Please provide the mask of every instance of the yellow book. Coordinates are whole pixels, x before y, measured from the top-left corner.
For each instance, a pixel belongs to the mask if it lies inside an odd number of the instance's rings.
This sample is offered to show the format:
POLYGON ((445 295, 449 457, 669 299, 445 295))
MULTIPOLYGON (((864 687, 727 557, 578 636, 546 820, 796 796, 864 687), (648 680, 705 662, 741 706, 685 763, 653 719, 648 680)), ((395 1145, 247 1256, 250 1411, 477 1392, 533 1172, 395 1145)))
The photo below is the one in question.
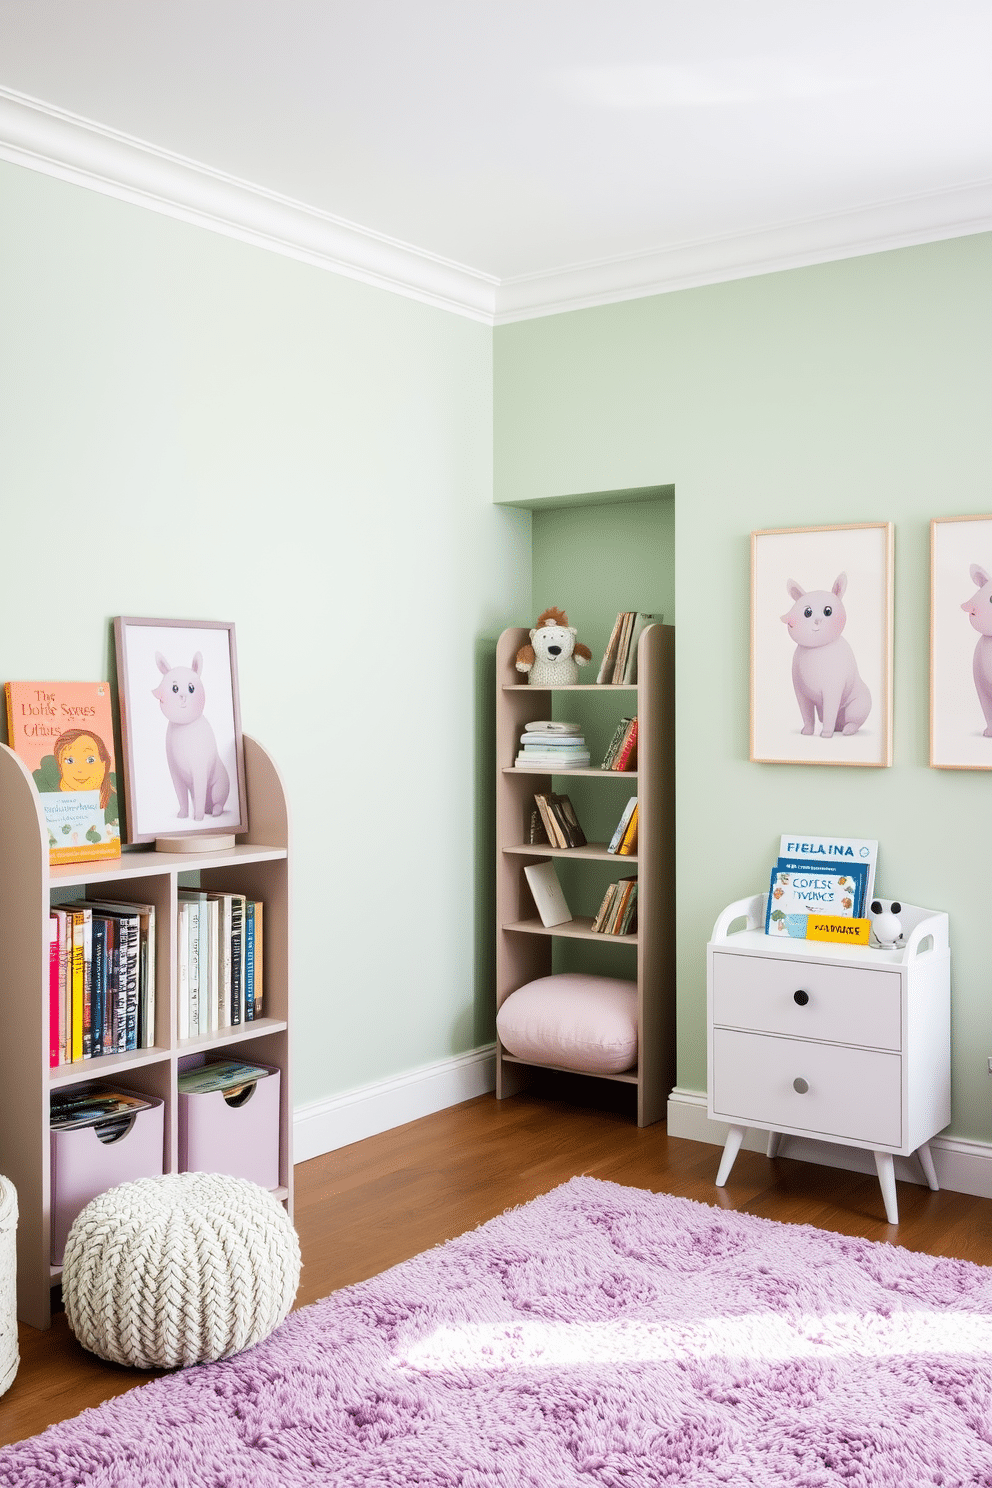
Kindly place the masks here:
POLYGON ((71 1026, 71 1061, 81 1060, 83 1056, 84 970, 85 972, 85 915, 81 910, 69 911, 72 918, 71 1002, 70 1006, 71 1026))
POLYGON ((810 914, 806 926, 806 939, 834 943, 841 943, 853 945, 869 945, 871 921, 867 919, 810 914))
POLYGON ((630 855, 636 852, 638 820, 638 807, 635 803, 632 815, 617 851, 618 855, 630 855))

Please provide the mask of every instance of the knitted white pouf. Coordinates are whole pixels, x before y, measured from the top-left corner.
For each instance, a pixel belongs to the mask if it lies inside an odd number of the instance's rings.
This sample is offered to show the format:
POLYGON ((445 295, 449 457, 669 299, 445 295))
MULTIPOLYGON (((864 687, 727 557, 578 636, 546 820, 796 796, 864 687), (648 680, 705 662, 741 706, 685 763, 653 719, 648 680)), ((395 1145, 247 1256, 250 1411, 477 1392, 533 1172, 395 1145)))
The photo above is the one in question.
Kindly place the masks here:
POLYGON ((143 1368, 186 1365, 227 1357, 265 1338, 287 1315, 298 1288, 301 1260, 297 1235, 284 1208, 272 1194, 252 1182, 220 1174, 184 1173, 123 1183, 92 1200, 73 1222, 65 1248, 62 1282, 65 1309, 70 1326, 82 1346, 106 1360, 143 1368))
POLYGON ((8 1389, 16 1374, 19 1362, 16 1308, 16 1233, 18 1214, 16 1192, 12 1184, 5 1177, 0 1177, 0 1395, 8 1389))

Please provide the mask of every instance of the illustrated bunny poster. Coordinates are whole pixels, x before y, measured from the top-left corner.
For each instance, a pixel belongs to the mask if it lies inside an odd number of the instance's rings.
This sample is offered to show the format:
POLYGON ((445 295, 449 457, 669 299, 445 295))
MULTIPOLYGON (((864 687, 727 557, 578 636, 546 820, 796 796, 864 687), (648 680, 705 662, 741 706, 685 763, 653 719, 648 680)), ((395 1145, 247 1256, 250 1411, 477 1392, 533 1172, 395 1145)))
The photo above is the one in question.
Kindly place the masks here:
POLYGON ((935 519, 931 524, 931 652, 930 765, 940 769, 992 769, 992 515, 935 519))
POLYGON ((750 760, 758 762, 880 767, 891 764, 892 523, 876 523, 752 532, 751 685, 750 760))
POLYGON ((120 616, 114 621, 124 750, 127 840, 135 844, 173 833, 244 832, 248 825, 238 692, 234 625, 226 622, 154 620, 120 616))

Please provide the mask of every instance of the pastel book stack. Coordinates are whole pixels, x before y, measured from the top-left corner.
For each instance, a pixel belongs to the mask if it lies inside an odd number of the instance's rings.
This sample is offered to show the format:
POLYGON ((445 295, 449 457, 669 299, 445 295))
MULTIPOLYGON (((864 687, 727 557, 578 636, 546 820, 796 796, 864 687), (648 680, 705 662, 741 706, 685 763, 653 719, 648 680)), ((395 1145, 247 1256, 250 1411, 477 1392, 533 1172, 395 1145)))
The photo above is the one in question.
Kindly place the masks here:
POLYGON ((520 768, 556 773, 588 767, 590 763, 590 757, 580 725, 573 722, 558 722, 551 720, 538 720, 525 723, 520 739, 520 747, 515 761, 520 768))
MULTIPOLYGON (((291 1210, 293 1189, 288 908, 290 840, 285 793, 274 762, 256 741, 244 738, 248 827, 232 847, 185 855, 138 845, 117 856, 51 862, 49 834, 32 765, 16 751, 0 744, 0 859, 7 865, 0 891, 0 936, 5 962, 4 1040, 0 1041, 0 1169, 16 1187, 20 1210, 17 1239, 18 1316, 33 1327, 47 1328, 62 1268, 53 1245, 52 1215, 62 1222, 96 1175, 102 1189, 137 1172, 179 1173, 179 1078, 188 1067, 216 1057, 241 1060, 279 1073, 239 1111, 221 1100, 227 1125, 248 1131, 252 1112, 275 1109, 275 1125, 265 1127, 277 1164, 265 1169, 279 1201, 291 1210), (93 1128, 50 1128, 50 1106, 85 1095, 96 1100, 122 1091, 149 1103, 137 1110, 133 1124, 103 1144, 93 1128), (210 930, 234 903, 264 907, 264 946, 256 933, 251 967, 251 911, 241 923, 237 1003, 221 981, 223 948, 232 940, 210 930), (197 987, 203 993, 194 1027, 179 991, 180 949, 190 950, 188 911, 195 905, 199 918, 197 987), (77 975, 66 998, 67 922, 79 918, 79 935, 70 942, 77 975), (180 916, 185 916, 186 940, 179 939, 180 916)), ((95 769, 91 749, 83 763, 95 769)))
POLYGON ((539 1089, 546 1069, 560 1069, 629 1086, 640 1126, 662 1119, 674 1078, 674 632, 671 626, 645 623, 636 644, 636 664, 626 657, 623 674, 637 678, 612 684, 624 697, 611 743, 593 696, 601 703, 604 687, 595 683, 540 687, 519 682, 515 657, 529 635, 522 627, 503 632, 497 647, 496 716, 497 754, 497 880, 496 911, 497 1097, 504 1100, 524 1088, 539 1089), (586 754, 592 737, 600 764, 572 768, 578 811, 556 782, 569 749, 581 737, 586 754), (609 822, 603 841, 592 840, 591 822, 609 822), (611 876, 614 890, 607 910, 602 901, 611 876), (595 965, 608 958, 616 967, 595 965))

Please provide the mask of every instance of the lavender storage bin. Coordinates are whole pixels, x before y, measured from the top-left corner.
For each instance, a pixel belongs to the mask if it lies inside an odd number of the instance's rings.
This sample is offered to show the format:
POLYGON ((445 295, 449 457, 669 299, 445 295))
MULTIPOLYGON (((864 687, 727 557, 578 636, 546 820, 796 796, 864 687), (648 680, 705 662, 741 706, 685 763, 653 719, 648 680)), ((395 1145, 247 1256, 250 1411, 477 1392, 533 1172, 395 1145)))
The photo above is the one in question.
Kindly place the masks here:
POLYGON ((248 1179, 271 1191, 279 1186, 280 1072, 278 1068, 251 1061, 270 1072, 231 1100, 223 1090, 179 1094, 179 1171, 213 1172, 248 1179))
POLYGON ((100 1141, 99 1126, 51 1131, 52 1265, 61 1266, 68 1233, 75 1218, 90 1200, 116 1185, 141 1178, 161 1176, 163 1171, 164 1105, 160 1099, 142 1095, 153 1104, 135 1113, 130 1127, 111 1141, 100 1141))

